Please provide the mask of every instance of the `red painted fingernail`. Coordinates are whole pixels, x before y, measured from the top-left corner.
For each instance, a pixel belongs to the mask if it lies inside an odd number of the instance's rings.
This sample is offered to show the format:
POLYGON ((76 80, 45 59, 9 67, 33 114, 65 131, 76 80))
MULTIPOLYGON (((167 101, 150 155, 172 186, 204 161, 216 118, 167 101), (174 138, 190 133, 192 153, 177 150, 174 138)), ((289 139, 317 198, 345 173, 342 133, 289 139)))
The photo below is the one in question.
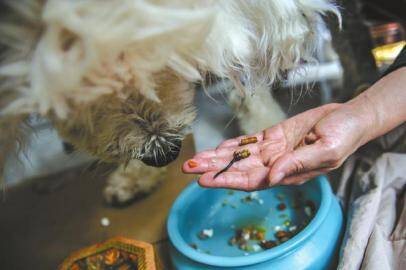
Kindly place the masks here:
POLYGON ((198 165, 198 163, 194 160, 188 160, 188 166, 191 168, 196 168, 198 165))

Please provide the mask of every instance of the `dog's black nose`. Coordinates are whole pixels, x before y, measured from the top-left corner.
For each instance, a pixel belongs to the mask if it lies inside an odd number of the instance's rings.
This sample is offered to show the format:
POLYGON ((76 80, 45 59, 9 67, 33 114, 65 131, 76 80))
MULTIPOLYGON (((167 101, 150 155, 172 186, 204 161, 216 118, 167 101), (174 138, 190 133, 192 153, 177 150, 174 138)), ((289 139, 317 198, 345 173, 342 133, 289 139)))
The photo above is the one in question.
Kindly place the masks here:
POLYGON ((144 154, 141 160, 147 165, 157 167, 162 167, 168 164, 177 158, 179 154, 181 147, 182 143, 180 139, 175 139, 171 140, 161 144, 163 145, 155 146, 155 149, 150 150, 144 154))

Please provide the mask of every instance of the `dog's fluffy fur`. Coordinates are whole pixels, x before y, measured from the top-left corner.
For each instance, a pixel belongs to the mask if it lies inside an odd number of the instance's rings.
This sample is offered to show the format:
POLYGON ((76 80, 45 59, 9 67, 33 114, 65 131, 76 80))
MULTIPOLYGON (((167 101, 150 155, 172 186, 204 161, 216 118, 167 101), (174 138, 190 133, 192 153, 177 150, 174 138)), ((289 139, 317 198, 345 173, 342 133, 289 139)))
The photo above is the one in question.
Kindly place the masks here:
MULTIPOLYGON (((165 154, 177 150, 172 144, 173 140, 181 138, 194 117, 192 105, 193 93, 192 83, 202 82, 208 73, 230 80, 239 92, 254 94, 259 92, 258 97, 268 94, 269 85, 283 78, 286 71, 296 67, 302 61, 312 61, 317 28, 321 15, 331 11, 339 17, 337 9, 329 0, 134 0, 109 1, 35 0, 17 1, 9 0, 9 8, 0 25, 2 48, 0 76, 2 75, 0 97, 8 100, 2 105, 0 118, 11 119, 14 124, 30 113, 38 113, 52 120, 63 138, 80 149, 86 150, 101 159, 123 163, 149 155, 165 154)), ((0 142, 0 149, 10 144, 8 140, 0 142)), ((267 115, 273 112, 266 104, 267 115)), ((250 102, 246 107, 257 110, 250 102)))

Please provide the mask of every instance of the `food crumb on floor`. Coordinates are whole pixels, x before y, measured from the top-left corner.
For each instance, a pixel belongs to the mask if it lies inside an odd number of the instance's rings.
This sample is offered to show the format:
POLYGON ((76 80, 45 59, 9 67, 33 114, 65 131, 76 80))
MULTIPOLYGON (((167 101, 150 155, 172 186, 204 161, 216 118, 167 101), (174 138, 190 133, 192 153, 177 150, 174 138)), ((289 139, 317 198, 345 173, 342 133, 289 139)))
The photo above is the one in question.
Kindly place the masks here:
POLYGON ((103 217, 102 219, 101 217, 100 224, 104 227, 106 227, 110 226, 110 221, 107 217, 103 217))

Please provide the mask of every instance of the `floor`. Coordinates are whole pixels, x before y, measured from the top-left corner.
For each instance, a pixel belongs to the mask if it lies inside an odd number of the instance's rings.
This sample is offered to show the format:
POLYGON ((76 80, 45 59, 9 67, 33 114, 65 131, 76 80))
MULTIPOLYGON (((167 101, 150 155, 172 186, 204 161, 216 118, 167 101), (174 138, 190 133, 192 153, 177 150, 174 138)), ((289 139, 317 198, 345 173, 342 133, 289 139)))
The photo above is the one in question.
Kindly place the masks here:
POLYGON ((194 143, 192 135, 185 139, 183 149, 178 159, 170 165, 167 177, 162 185, 152 194, 135 202, 126 208, 113 208, 108 206, 103 202, 102 191, 108 170, 103 166, 94 170, 84 167, 30 180, 14 186, 7 191, 5 201, 0 204, 0 231, 1 235, 0 248, 0 268, 12 270, 54 270, 71 252, 115 236, 122 236, 148 242, 153 244, 164 269, 170 269, 167 251, 168 240, 165 227, 167 214, 173 201, 182 189, 193 180, 194 176, 182 174, 179 169, 182 163, 194 153, 194 143), (110 226, 106 227, 101 226, 101 220, 105 216, 110 220, 110 226))

